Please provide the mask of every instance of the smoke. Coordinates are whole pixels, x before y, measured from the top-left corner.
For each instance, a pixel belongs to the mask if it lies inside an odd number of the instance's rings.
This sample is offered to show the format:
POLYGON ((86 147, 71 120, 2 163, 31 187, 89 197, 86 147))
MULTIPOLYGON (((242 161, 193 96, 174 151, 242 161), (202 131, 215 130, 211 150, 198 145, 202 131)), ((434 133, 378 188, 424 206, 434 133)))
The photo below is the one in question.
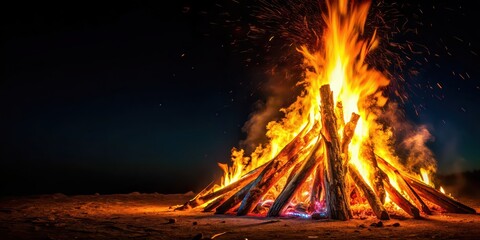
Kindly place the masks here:
POLYGON ((430 133, 426 125, 422 125, 418 126, 408 121, 402 110, 398 108, 398 103, 390 102, 385 108, 383 113, 379 116, 379 122, 384 125, 389 127, 389 131, 392 131, 394 135, 392 141, 394 150, 398 155, 406 169, 416 172, 418 172, 421 167, 430 172, 436 172, 437 166, 436 160, 434 154, 427 145, 427 142, 434 141, 434 137, 430 133))
POLYGON ((298 94, 299 89, 296 89, 296 83, 300 77, 300 73, 296 74, 292 74, 292 72, 296 72, 291 67, 285 66, 282 67, 278 66, 273 68, 267 75, 268 79, 262 91, 263 95, 268 96, 264 101, 260 100, 256 102, 254 111, 250 115, 248 120, 241 129, 248 134, 245 139, 239 144, 248 152, 252 152, 261 143, 267 142, 266 134, 267 130, 266 126, 271 121, 277 120, 284 116, 280 110, 285 107, 289 106, 295 99, 298 94))
POLYGON ((408 158, 406 160, 407 168, 416 169, 421 167, 426 169, 427 171, 432 172, 436 172, 436 161, 432 152, 425 144, 429 141, 434 140, 432 136, 428 130, 427 130, 426 126, 422 125, 412 131, 402 143, 401 146, 408 150, 409 152, 408 158))

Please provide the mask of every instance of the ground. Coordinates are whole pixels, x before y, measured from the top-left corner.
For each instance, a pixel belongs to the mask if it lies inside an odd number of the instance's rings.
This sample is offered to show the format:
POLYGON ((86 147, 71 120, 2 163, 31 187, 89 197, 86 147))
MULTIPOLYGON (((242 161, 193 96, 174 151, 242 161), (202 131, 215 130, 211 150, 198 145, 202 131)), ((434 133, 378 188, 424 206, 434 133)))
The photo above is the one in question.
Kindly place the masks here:
MULTIPOLYGON (((192 197, 193 193, 171 195, 130 193, 132 194, 67 196, 60 194, 19 197, 0 197, 0 239, 104 239, 200 239, 199 233, 206 239, 237 239, 241 240, 268 239, 409 239, 477 239, 480 235, 480 214, 473 215, 438 213, 420 220, 401 217, 383 222, 383 227, 370 226, 379 221, 372 217, 347 221, 336 221, 276 218, 240 217, 200 212, 200 210, 174 211, 170 206, 182 203, 192 197)), ((459 199, 464 202, 480 212, 480 201, 471 199, 459 199)))

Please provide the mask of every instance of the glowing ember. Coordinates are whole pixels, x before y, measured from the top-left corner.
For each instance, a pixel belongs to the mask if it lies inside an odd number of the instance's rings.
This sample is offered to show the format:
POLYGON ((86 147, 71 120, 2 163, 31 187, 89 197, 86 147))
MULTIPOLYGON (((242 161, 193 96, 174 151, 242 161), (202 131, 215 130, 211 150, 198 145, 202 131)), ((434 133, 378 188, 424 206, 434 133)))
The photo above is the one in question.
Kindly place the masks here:
MULTIPOLYGON (((428 214, 429 210, 423 199, 436 203, 436 198, 447 197, 436 193, 429 176, 435 168, 427 163, 420 169, 407 169, 401 164, 392 147, 393 135, 392 129, 377 121, 388 100, 382 93, 390 80, 365 62, 367 55, 377 47, 379 40, 374 32, 372 36, 365 36, 364 28, 371 2, 350 2, 346 0, 326 1, 327 11, 322 16, 325 26, 315 49, 308 49, 305 44, 297 49, 304 59, 305 79, 298 83, 304 90, 289 107, 281 110, 285 115, 284 119, 266 124, 268 142, 259 146, 247 157, 244 150, 232 149, 232 165, 220 164, 225 173, 221 185, 207 189, 184 206, 195 206, 201 204, 208 210, 216 209, 220 213, 232 211, 242 215, 252 212, 274 216, 279 214, 308 218, 313 213, 340 219, 350 219, 351 209, 355 213, 368 211, 365 202, 369 204, 379 219, 389 218, 384 206, 390 211, 401 209, 415 217, 419 217, 419 209, 428 214)), ((449 210, 454 211, 457 206, 455 201, 449 210)), ((465 206, 465 212, 472 212, 465 206)), ((442 207, 449 208, 450 204, 442 207)))

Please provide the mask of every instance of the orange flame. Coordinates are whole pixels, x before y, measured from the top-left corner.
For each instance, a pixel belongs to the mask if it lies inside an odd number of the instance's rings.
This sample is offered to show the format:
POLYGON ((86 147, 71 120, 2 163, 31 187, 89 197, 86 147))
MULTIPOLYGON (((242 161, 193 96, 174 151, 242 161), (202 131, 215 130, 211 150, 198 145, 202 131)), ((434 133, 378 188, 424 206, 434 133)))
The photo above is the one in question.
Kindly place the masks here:
MULTIPOLYGON (((368 54, 378 46, 379 40, 375 31, 370 37, 365 38, 364 28, 371 3, 367 1, 361 2, 350 2, 346 0, 327 0, 327 12, 321 15, 325 25, 318 48, 310 49, 304 45, 299 47, 298 52, 304 56, 305 79, 297 84, 303 87, 302 93, 289 107, 280 110, 286 115, 279 121, 273 121, 267 124, 267 130, 268 143, 258 146, 254 152, 247 158, 243 150, 232 149, 232 166, 220 165, 225 172, 222 185, 225 186, 239 179, 242 175, 272 159, 306 126, 311 127, 309 123, 320 120, 320 86, 329 83, 336 103, 342 102, 344 112, 339 121, 347 122, 352 112, 357 113, 361 116, 357 124, 354 136, 349 146, 350 162, 356 166, 367 183, 371 185, 370 176, 373 171, 372 167, 360 154, 361 146, 369 141, 373 143, 376 154, 384 158, 397 167, 396 157, 390 145, 393 133, 388 128, 384 128, 376 121, 378 117, 376 113, 378 109, 385 105, 388 99, 382 95, 382 91, 390 82, 385 75, 368 65, 365 60, 368 54)), ((390 176, 390 182, 398 189, 395 176, 390 176)), ((338 129, 341 134, 344 129, 338 129)))

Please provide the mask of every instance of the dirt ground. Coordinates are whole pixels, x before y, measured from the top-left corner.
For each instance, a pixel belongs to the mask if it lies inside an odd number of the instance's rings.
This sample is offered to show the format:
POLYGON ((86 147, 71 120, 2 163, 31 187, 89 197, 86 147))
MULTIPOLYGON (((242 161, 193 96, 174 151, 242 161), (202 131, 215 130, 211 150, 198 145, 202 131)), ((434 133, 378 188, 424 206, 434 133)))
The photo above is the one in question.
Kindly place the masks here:
MULTIPOLYGON (((20 197, 5 197, 0 199, 0 239, 149 239, 201 239, 200 233, 204 239, 236 239, 243 240, 266 239, 430 239, 480 239, 480 214, 472 215, 437 213, 419 220, 398 216, 392 220, 384 221, 381 227, 370 225, 379 221, 375 218, 357 219, 344 222, 338 221, 278 218, 240 217, 204 213, 199 210, 183 211, 173 211, 170 206, 180 204, 192 197, 194 193, 175 195, 130 193, 114 195, 90 195, 68 196, 60 194, 20 197)), ((462 201, 480 212, 480 200, 460 199, 462 201)))

